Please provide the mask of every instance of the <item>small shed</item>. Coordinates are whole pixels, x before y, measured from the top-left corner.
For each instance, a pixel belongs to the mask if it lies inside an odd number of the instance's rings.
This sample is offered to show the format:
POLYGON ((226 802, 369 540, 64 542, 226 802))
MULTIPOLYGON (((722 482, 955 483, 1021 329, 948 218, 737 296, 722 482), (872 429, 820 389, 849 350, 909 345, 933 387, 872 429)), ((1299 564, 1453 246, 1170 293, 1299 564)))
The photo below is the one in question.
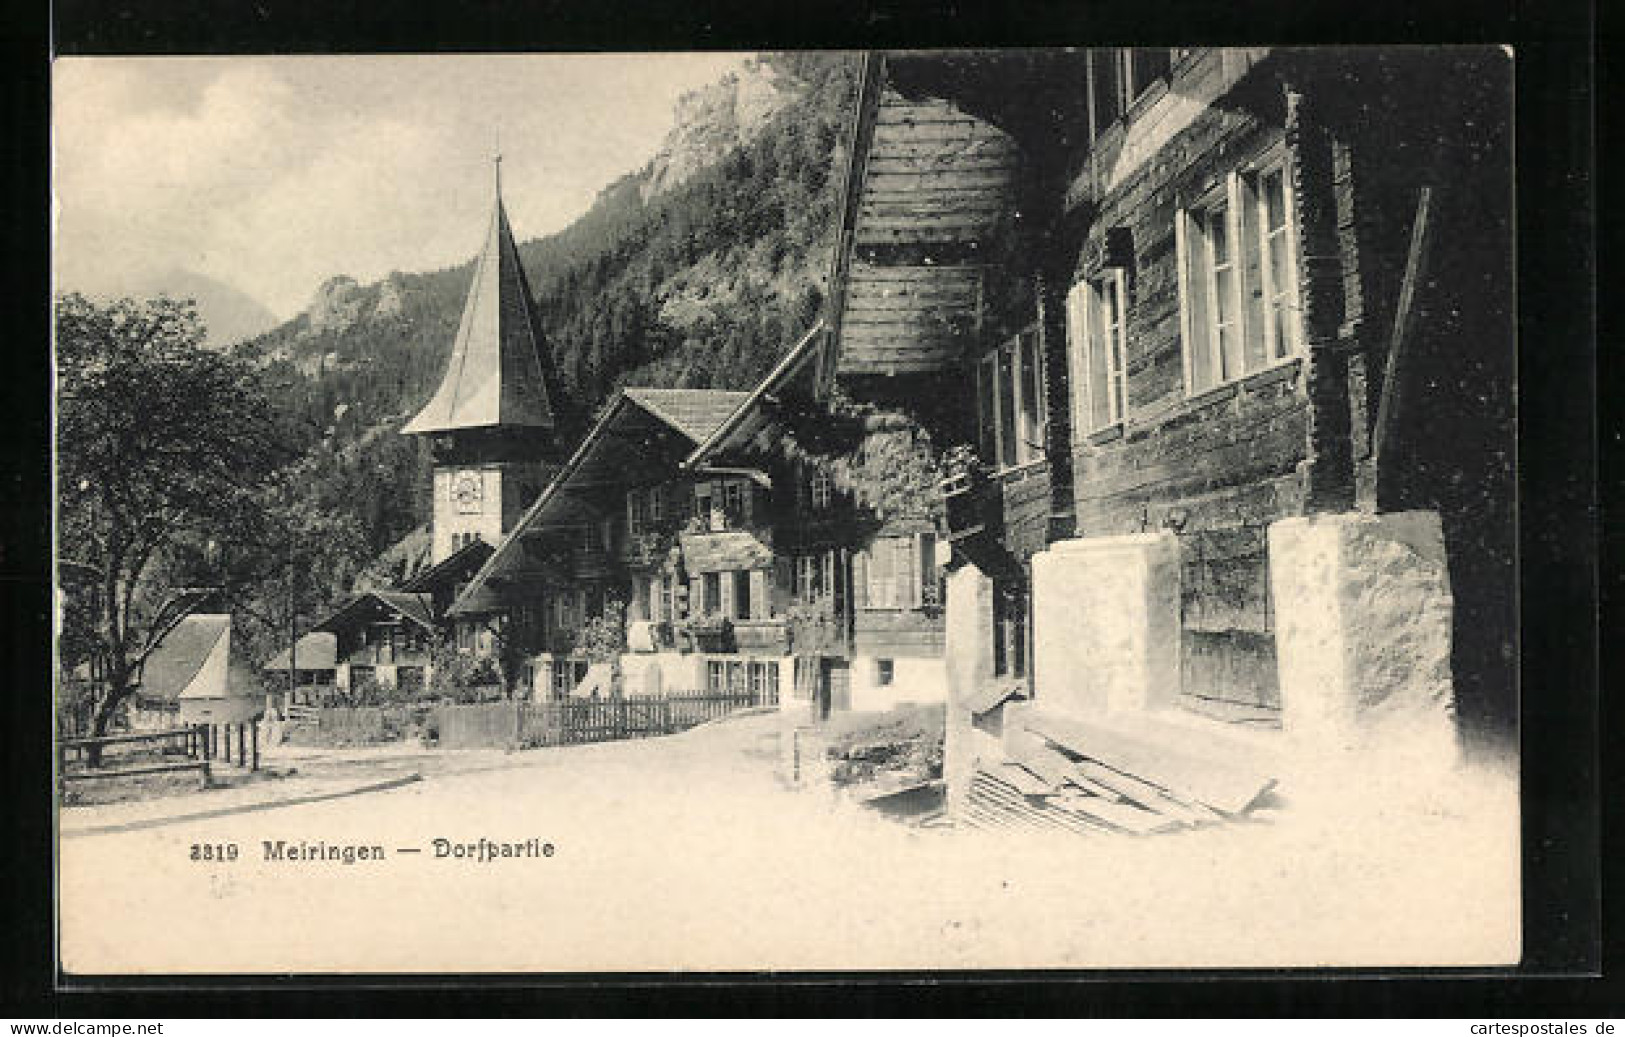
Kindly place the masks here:
POLYGON ((198 614, 184 618, 164 638, 143 665, 140 695, 146 701, 172 703, 174 719, 182 724, 211 724, 240 723, 254 720, 263 713, 263 695, 251 668, 232 655, 231 616, 223 614, 198 614))
MULTIPOLYGON (((299 638, 295 645, 296 651, 293 661, 297 667, 298 685, 322 684, 329 685, 334 684, 337 661, 337 641, 335 633, 323 631, 312 631, 299 638)), ((264 664, 263 669, 270 676, 287 674, 290 662, 289 653, 285 648, 264 664)))

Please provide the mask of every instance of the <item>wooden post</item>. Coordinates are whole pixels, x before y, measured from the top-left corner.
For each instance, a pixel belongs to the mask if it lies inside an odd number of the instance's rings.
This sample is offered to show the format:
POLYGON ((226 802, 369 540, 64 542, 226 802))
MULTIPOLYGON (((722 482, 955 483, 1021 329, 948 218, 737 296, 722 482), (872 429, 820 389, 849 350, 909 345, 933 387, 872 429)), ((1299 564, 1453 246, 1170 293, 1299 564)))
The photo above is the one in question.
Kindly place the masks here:
POLYGON ((1345 511, 1354 504, 1354 479, 1346 357, 1340 351, 1337 332, 1344 318, 1343 271, 1333 179, 1333 140, 1319 103, 1319 91, 1327 88, 1319 84, 1311 91, 1292 84, 1286 88, 1285 133, 1288 144, 1289 166, 1297 217, 1303 335, 1307 361, 1305 384, 1309 400, 1309 454, 1306 465, 1308 508, 1309 513, 1345 511))
POLYGON ((257 771, 259 766, 258 725, 256 723, 251 725, 251 770, 257 771))
POLYGON ((1407 341, 1414 319, 1416 294, 1425 276, 1431 241, 1430 230, 1432 187, 1425 185, 1420 188, 1405 267, 1391 332, 1375 424, 1372 452, 1380 480, 1382 476, 1385 445, 1392 442, 1401 412, 1403 381, 1407 341))

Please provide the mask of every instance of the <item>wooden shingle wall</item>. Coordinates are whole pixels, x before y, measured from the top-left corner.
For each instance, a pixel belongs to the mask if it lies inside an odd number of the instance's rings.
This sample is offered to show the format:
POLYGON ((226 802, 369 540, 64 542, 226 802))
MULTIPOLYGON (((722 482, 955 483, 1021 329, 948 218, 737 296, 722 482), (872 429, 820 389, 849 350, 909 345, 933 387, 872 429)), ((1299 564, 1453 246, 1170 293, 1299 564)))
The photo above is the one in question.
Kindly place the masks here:
POLYGON ((842 314, 839 375, 907 374, 942 370, 958 362, 975 331, 981 309, 981 269, 976 260, 975 248, 1010 207, 1020 157, 1014 144, 1002 131, 938 99, 908 100, 889 88, 881 94, 853 221, 852 253, 842 314))

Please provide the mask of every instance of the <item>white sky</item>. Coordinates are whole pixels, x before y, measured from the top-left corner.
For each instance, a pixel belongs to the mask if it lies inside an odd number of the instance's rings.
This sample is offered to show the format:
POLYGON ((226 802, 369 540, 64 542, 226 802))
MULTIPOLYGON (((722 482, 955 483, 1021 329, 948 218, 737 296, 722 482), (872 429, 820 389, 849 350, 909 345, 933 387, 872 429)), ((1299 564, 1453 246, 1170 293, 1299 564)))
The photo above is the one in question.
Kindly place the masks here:
POLYGON ((236 287, 287 318, 304 308, 323 279, 344 273, 368 283, 396 270, 429 270, 462 262, 478 249, 491 198, 491 153, 500 127, 504 194, 516 235, 522 240, 557 231, 585 210, 602 186, 648 161, 664 138, 680 94, 714 81, 743 61, 743 54, 70 58, 53 69, 58 286, 101 293, 175 267, 197 271, 236 287))

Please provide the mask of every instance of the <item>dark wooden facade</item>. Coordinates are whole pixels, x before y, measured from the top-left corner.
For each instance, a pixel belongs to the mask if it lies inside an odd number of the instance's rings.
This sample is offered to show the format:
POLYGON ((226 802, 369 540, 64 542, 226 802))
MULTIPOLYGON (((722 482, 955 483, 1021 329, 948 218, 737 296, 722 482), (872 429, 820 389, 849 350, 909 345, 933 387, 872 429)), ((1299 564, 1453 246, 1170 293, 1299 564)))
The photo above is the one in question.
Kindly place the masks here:
MULTIPOLYGON (((937 423, 944 442, 976 442, 986 470, 948 481, 947 536, 1014 601, 996 637, 1020 639, 1027 559, 1056 539, 1173 530, 1181 547, 1186 692, 1266 711, 1273 707, 1273 616, 1263 532, 1274 520, 1310 512, 1431 507, 1443 513, 1459 602, 1457 668, 1486 711, 1510 718, 1510 668, 1497 659, 1511 639, 1511 340, 1509 86, 1505 55, 1485 48, 1439 52, 1101 48, 1082 53, 895 54, 868 58, 835 281, 839 311, 827 376, 863 393, 907 399, 906 380, 932 377, 976 423, 937 423), (920 178, 914 206, 888 195, 899 176, 941 168, 943 176, 920 178), (1387 371, 1399 340, 1407 369, 1387 371)), ((1003 660, 1025 657, 1004 643, 1003 660)))

